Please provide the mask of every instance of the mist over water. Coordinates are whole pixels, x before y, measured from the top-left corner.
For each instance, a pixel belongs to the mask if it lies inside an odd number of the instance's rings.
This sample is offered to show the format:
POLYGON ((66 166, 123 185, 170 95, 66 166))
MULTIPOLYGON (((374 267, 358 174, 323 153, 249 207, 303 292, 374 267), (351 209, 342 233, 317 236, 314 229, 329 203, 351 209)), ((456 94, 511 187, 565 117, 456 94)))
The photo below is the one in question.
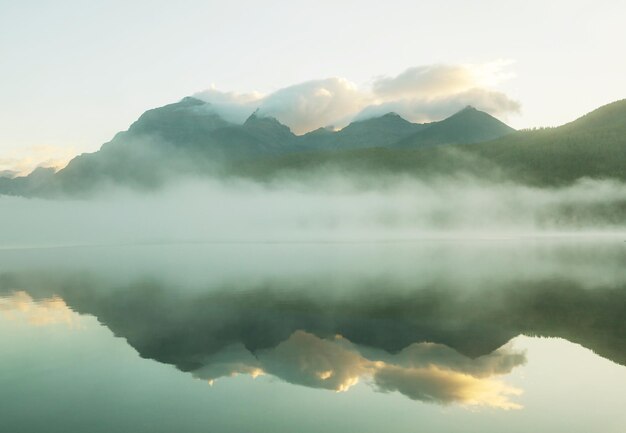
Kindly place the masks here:
POLYGON ((403 177, 366 178, 340 176, 329 173, 318 177, 305 176, 302 180, 284 179, 263 184, 242 180, 214 180, 191 178, 174 183, 158 191, 144 192, 118 188, 103 189, 88 199, 43 199, 0 196, 0 211, 3 229, 0 233, 0 246, 9 247, 90 244, 176 242, 260 242, 327 241, 379 241, 434 237, 443 238, 566 235, 622 236, 626 228, 626 187, 616 181, 582 180, 572 185, 558 188, 535 188, 506 182, 496 183, 469 178, 424 181, 403 177))
MULTIPOLYGON (((277 432, 276 423, 285 419, 292 427, 316 420, 318 410, 334 417, 327 431, 341 431, 346 415, 364 428, 399 408, 412 416, 394 420, 390 430, 405 431, 419 420, 435 423, 471 415, 468 424, 484 431, 503 431, 512 421, 494 413, 513 413, 523 427, 542 417, 584 409, 586 403, 576 402, 559 409, 542 401, 548 385, 560 403, 567 400, 572 376, 593 378, 584 401, 603 401, 603 415, 616 417, 619 390, 606 384, 624 383, 624 288, 626 283, 623 209, 626 193, 619 182, 585 180, 563 188, 538 188, 466 178, 423 181, 406 177, 347 177, 328 172, 295 180, 293 175, 262 184, 241 180, 187 179, 151 192, 117 188, 102 189, 89 199, 0 197, 0 334, 10 353, 0 361, 0 397, 10 403, 2 418, 10 426, 41 427, 36 416, 24 423, 24 414, 32 411, 26 391, 32 389, 47 403, 34 411, 48 417, 65 407, 79 407, 85 425, 104 418, 91 399, 75 397, 99 390, 100 405, 124 414, 108 421, 115 426, 145 426, 145 414, 157 406, 168 427, 174 418, 183 431, 206 431, 206 425, 231 426, 233 415, 258 410, 252 419, 238 419, 244 432, 262 426, 277 432), (277 415, 280 401, 312 410, 277 415), (544 365, 551 358, 558 359, 558 375, 544 365), (46 361, 24 363, 20 357, 46 361), (75 382, 77 368, 85 373, 75 382)), ((56 431, 72 431, 72 417, 55 424, 56 431)), ((102 422, 93 431, 107 431, 109 424, 102 422)))
MULTIPOLYGON (((626 364, 623 342, 624 286, 626 278, 623 267, 626 252, 621 241, 593 238, 457 240, 425 239, 416 242, 250 243, 141 245, 0 250, 0 318, 13 327, 22 322, 34 327, 78 327, 91 315, 145 359, 174 366, 182 377, 199 379, 216 387, 204 389, 206 396, 219 395, 233 376, 268 377, 312 389, 364 393, 361 383, 376 393, 399 395, 413 402, 482 408, 523 410, 536 404, 536 396, 525 399, 527 383, 517 373, 540 358, 540 353, 527 353, 515 338, 521 335, 567 339, 615 363, 626 364)), ((98 337, 98 347, 108 344, 106 338, 98 337)), ((258 385, 250 382, 243 394, 258 385)))
MULTIPOLYGON (((129 386, 142 388, 144 363, 166 365, 180 382, 178 394, 192 408, 196 401, 224 401, 229 408, 262 389, 256 404, 273 411, 279 382, 293 386, 282 393, 298 398, 316 396, 312 407, 319 407, 335 392, 349 391, 356 400, 372 394, 413 403, 430 420, 441 419, 440 413, 418 405, 472 408, 484 415, 476 425, 491 421, 491 411, 520 412, 535 408, 539 399, 523 375, 546 350, 530 350, 540 337, 550 339, 549 349, 562 342, 578 347, 574 361, 591 351, 595 357, 586 367, 597 375, 603 361, 626 365, 623 334, 626 188, 617 181, 583 180, 565 187, 537 188, 505 181, 499 183, 467 176, 421 179, 406 176, 350 175, 322 169, 299 176, 290 173, 262 183, 236 178, 183 178, 151 191, 111 186, 97 190, 87 198, 36 198, 0 196, 0 334, 24 333, 24 339, 12 338, 10 345, 16 354, 37 350, 27 344, 45 328, 55 330, 67 347, 77 336, 59 329, 107 329, 112 335, 98 335, 91 344, 104 361, 97 376, 112 377, 137 359, 142 361, 114 389, 125 394, 113 400, 147 410, 145 393, 126 397, 129 386), (100 351, 120 341, 133 352, 122 359, 104 357, 100 351), (205 386, 201 391, 190 391, 198 380, 205 386), (253 378, 254 382, 238 382, 234 376, 253 378)), ((10 357, 5 363, 45 396, 52 390, 10 357)), ((75 360, 86 358, 71 348, 54 373, 63 378, 73 377, 75 360)), ((28 398, 12 400, 8 425, 21 425, 28 398)), ((190 431, 202 431, 205 425, 193 414, 183 421, 190 431)), ((21 395, 22 389, 5 378, 3 395, 21 395)), ((93 386, 91 377, 68 387, 79 394, 93 386)), ((112 422, 135 425, 142 420, 135 413, 112 422)), ((216 423, 229 423, 227 415, 209 410, 216 423)), ((158 405, 170 415, 175 410, 162 398, 158 405)), ((353 417, 366 416, 360 406, 350 410, 353 417)), ((171 377, 159 371, 148 382, 171 377)), ((389 411, 375 407, 371 411, 382 417, 389 411)), ((568 380, 561 376, 550 382, 560 386, 568 380)), ((47 407, 55 408, 54 399, 46 398, 47 407)), ((41 349, 56 354, 61 349, 41 349)), ((30 357, 48 359, 49 354, 30 357)), ((336 414, 339 406, 326 410, 336 414)))
POLYGON ((0 116, 0 433, 552 433, 626 433, 626 79, 624 55, 626 2, 539 2, 521 5, 504 2, 458 2, 438 2, 256 2, 98 2, 0 2, 1 53, 0 116), (422 64, 411 64, 417 48, 422 64))

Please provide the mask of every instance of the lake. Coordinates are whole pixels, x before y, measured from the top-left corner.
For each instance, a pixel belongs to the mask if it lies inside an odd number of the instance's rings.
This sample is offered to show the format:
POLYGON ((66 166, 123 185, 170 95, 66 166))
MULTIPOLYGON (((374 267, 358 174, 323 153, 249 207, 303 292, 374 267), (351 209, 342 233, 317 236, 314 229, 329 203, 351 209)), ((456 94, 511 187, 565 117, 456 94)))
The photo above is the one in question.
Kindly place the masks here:
POLYGON ((0 431, 5 432, 319 432, 405 432, 409 431, 518 432, 538 431, 623 433, 626 420, 626 243, 621 236, 562 236, 413 239, 404 241, 338 242, 234 242, 10 248, 0 249, 0 431))

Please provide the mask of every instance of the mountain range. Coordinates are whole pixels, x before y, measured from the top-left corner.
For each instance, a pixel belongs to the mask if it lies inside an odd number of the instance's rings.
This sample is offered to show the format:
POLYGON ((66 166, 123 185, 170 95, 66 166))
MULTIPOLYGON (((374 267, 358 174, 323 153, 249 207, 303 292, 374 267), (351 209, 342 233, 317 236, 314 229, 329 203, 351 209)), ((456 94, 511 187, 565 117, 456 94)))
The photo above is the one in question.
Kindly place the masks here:
POLYGON ((442 121, 422 124, 412 123, 393 113, 353 122, 339 131, 323 128, 298 136, 274 118, 261 116, 255 112, 242 124, 234 124, 223 119, 209 103, 187 96, 179 102, 147 111, 125 131, 119 133, 98 151, 78 155, 61 171, 41 168, 24 177, 0 178, 0 193, 26 196, 85 195, 104 185, 114 184, 143 189, 156 189, 175 177, 184 175, 237 176, 263 181, 281 176, 296 176, 305 171, 332 168, 344 173, 377 174, 406 174, 418 177, 471 175, 496 180, 510 180, 535 185, 562 185, 587 177, 626 180, 626 99, 599 108, 575 121, 556 128, 517 131, 486 113, 469 106, 442 121))

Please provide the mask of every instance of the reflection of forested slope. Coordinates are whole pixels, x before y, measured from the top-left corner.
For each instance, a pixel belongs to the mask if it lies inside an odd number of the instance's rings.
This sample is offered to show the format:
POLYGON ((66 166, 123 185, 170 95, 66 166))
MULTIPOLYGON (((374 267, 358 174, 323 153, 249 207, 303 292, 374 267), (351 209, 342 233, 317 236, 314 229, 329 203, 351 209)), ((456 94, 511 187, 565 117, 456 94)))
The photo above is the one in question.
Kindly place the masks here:
POLYGON ((16 287, 24 287, 34 298, 45 298, 57 293, 70 307, 82 314, 92 314, 119 336, 123 337, 145 357, 172 364, 183 370, 192 370, 198 367, 203 359, 234 344, 241 344, 252 353, 276 346, 299 329, 325 338, 340 334, 353 343, 395 353, 414 343, 432 342, 446 345, 467 356, 477 357, 489 354, 519 334, 559 337, 580 344, 617 363, 626 365, 626 286, 586 289, 567 279, 511 282, 477 292, 463 292, 460 288, 433 286, 396 290, 393 281, 364 282, 354 294, 331 297, 318 295, 318 284, 301 283, 297 292, 292 287, 275 284, 258 285, 244 291, 226 288, 203 293, 185 294, 179 290, 173 291, 155 282, 147 281, 111 289, 102 281, 86 276, 52 276, 48 274, 4 274, 0 279, 0 293, 7 294, 16 287))

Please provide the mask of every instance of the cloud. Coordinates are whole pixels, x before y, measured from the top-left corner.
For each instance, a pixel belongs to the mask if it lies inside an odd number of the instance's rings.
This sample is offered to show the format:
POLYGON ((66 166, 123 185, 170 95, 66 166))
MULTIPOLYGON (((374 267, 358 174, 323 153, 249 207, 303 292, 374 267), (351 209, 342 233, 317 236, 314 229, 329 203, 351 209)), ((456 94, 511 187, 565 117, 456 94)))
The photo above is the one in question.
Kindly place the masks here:
POLYGON ((372 84, 372 92, 378 97, 386 100, 405 99, 435 99, 465 92, 471 89, 494 86, 513 77, 511 73, 507 72, 507 68, 513 62, 502 60, 481 64, 455 65, 440 64, 412 67, 394 77, 377 77, 372 84))
POLYGON ((394 77, 379 77, 372 82, 373 99, 377 102, 366 107, 356 116, 358 120, 379 116, 392 111, 411 121, 418 122, 428 122, 442 119, 470 105, 494 115, 504 115, 519 111, 521 105, 503 93, 492 88, 514 76, 506 70, 512 62, 506 61, 498 61, 477 65, 431 65, 410 68, 394 77))
POLYGON ((336 77, 308 81, 283 88, 264 96, 256 92, 250 93, 220 92, 213 87, 193 96, 211 103, 226 120, 242 123, 257 107, 260 115, 274 117, 291 128, 294 133, 301 134, 323 127, 341 128, 353 121, 382 115, 392 111, 413 122, 427 122, 440 120, 469 105, 498 116, 519 111, 519 103, 493 88, 513 76, 507 70, 511 62, 497 61, 478 65, 449 65, 441 64, 412 67, 395 76, 383 76, 375 78, 369 86, 359 86, 346 78, 336 77))
MULTIPOLYGON (((256 109, 262 115, 274 117, 287 126, 296 134, 302 134, 323 127, 343 128, 351 122, 395 112, 411 122, 429 122, 443 119, 470 105, 496 116, 505 116, 519 111, 521 105, 496 89, 499 84, 513 77, 509 70, 511 62, 500 60, 481 64, 457 65, 436 64, 411 67, 395 76, 379 76, 367 85, 360 86, 346 78, 336 77, 312 80, 285 87, 268 94, 257 92, 220 91, 214 85, 192 95, 210 104, 211 108, 229 122, 241 125, 256 109)), ((0 158, 0 176, 10 177, 14 171, 23 176, 38 167, 63 168, 76 153, 70 147, 39 146, 18 151, 0 158)))
POLYGON ((0 177, 12 177, 16 175, 26 175, 39 167, 54 168, 58 170, 66 166, 69 161, 75 156, 75 149, 68 147, 45 145, 33 146, 23 149, 15 150, 4 157, 0 158, 0 177))
POLYGON ((13 178, 19 175, 20 174, 18 171, 7 169, 2 169, 4 170, 0 170, 0 178, 13 178))
POLYGON ((227 92, 218 91, 213 85, 210 88, 195 94, 194 97, 209 103, 225 120, 239 124, 243 123, 256 109, 263 98, 263 94, 256 92, 247 93, 227 92))
POLYGON ((333 125, 345 126, 349 121, 370 99, 369 95, 360 90, 354 83, 342 78, 330 78, 326 79, 310 81, 279 90, 266 97, 262 102, 258 114, 274 117, 291 128, 295 133, 300 134, 322 127, 333 125))
POLYGON ((378 117, 393 111, 411 122, 424 123, 440 120, 449 116, 469 105, 496 116, 505 116, 510 113, 518 112, 521 105, 501 92, 477 88, 473 88, 463 92, 434 98, 417 98, 396 100, 369 105, 354 117, 355 120, 363 120, 374 117, 378 117))
POLYGON ((430 65, 409 68, 395 77, 381 77, 375 80, 372 86, 372 90, 375 95, 383 99, 388 100, 411 98, 436 98, 462 92, 475 86, 476 82, 469 68, 461 66, 443 65, 430 65))

